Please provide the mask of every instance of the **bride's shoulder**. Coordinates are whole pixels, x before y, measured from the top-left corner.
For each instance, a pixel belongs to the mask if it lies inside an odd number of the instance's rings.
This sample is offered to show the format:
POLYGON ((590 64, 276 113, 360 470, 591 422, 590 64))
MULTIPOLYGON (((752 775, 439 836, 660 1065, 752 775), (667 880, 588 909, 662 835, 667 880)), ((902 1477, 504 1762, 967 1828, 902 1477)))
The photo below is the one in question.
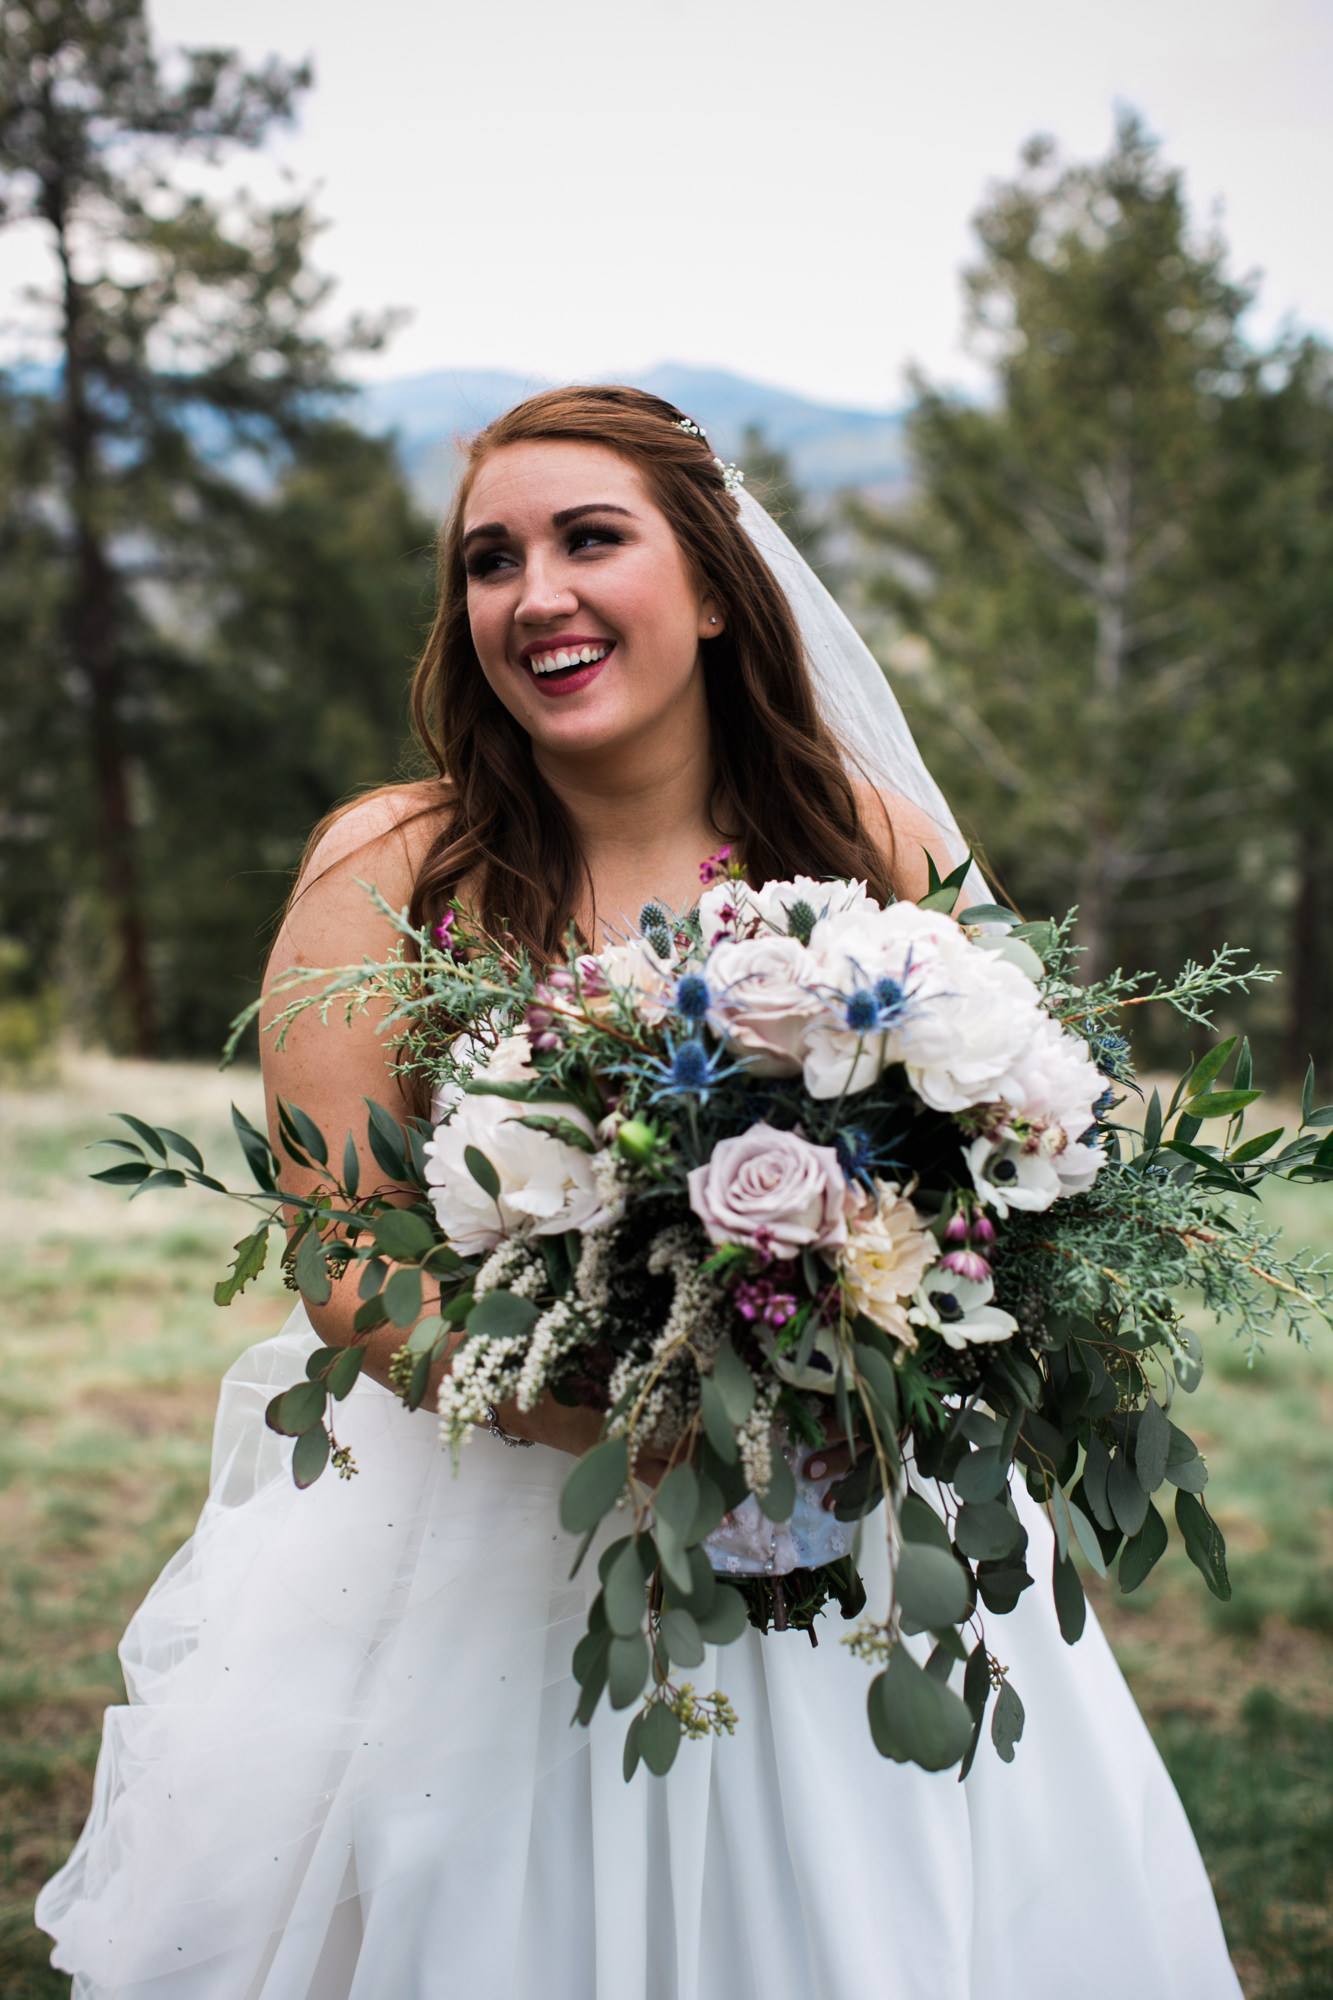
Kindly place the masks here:
MULTIPOLYGON (((450 790, 442 780, 430 779, 381 788, 358 799, 331 815, 315 833, 302 865, 299 887, 304 891, 329 874, 341 875, 367 858, 388 870, 395 883, 414 883, 421 864, 437 834, 450 802, 450 790)), ((387 883, 379 883, 383 894, 394 901, 387 883)))
POLYGON ((953 852, 957 839, 921 807, 902 796, 857 778, 853 783, 862 820, 890 868, 898 897, 913 902, 928 892, 929 880, 926 855, 930 854, 940 875, 947 874, 961 856, 953 852))
POLYGON ((365 891, 368 884, 395 910, 409 903, 424 860, 441 827, 450 802, 449 790, 440 780, 430 780, 387 787, 361 797, 329 818, 313 835, 270 958, 271 971, 292 963, 323 964, 349 962, 364 954, 378 956, 392 938, 392 928, 365 891))

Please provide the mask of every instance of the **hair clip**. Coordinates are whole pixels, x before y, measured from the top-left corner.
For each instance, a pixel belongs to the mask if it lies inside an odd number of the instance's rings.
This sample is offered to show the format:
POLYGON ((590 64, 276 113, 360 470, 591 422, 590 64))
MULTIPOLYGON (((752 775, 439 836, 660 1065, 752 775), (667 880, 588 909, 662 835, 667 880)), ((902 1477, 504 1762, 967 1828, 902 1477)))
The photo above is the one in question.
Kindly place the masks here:
MULTIPOLYGON (((722 474, 724 486, 728 493, 734 494, 744 483, 744 473, 736 464, 725 462, 715 456, 713 463, 722 474)), ((707 444, 707 434, 692 420, 685 416, 675 421, 674 427, 707 444)))

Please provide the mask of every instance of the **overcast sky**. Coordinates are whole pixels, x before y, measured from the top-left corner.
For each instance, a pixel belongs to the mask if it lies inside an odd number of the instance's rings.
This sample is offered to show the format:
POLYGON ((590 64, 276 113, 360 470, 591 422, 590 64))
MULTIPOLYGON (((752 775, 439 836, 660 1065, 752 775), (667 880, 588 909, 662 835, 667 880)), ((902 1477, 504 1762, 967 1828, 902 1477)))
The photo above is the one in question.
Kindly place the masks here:
MULTIPOLYGON (((1041 129, 1084 158, 1106 150, 1117 102, 1136 105, 1182 167, 1201 223, 1219 201, 1235 270, 1262 269, 1262 332, 1286 316, 1333 331, 1333 0, 868 0, 334 0, 149 0, 161 38, 314 58, 317 81, 297 127, 272 149, 330 218, 318 252, 346 309, 409 308, 411 321, 367 374, 488 365, 555 379, 633 371, 664 359, 720 366, 839 402, 880 407, 901 399, 905 364, 914 359, 939 378, 970 379, 960 344, 959 268, 969 252, 969 220, 992 178, 1011 172, 1022 140, 1041 129)), ((0 237, 0 275, 14 276, 29 254, 0 237)), ((265 163, 247 159, 244 174, 270 188, 265 163)))

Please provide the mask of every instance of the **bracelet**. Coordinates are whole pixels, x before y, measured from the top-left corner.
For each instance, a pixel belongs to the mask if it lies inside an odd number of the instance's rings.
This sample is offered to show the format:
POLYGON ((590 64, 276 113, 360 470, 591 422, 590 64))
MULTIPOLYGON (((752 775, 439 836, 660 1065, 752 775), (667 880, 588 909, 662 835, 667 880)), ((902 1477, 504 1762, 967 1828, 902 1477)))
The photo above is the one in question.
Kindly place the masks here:
POLYGON ((488 1425, 491 1435, 508 1447, 528 1448, 536 1441, 509 1434, 501 1425, 494 1405, 489 1403, 485 1407, 488 1425))

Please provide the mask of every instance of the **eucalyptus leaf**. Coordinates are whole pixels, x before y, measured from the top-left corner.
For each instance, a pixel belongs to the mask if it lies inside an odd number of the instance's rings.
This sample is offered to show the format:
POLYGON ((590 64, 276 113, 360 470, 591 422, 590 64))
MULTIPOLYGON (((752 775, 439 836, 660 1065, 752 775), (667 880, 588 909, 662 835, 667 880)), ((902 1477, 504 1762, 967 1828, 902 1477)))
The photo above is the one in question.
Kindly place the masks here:
POLYGON ((630 1636, 613 1636, 609 1644, 607 1683, 611 1704, 614 1709, 623 1709, 639 1698, 649 1672, 649 1650, 647 1641, 641 1632, 630 1636))
POLYGON ((699 1382, 700 1408, 706 1435, 709 1443, 720 1458, 729 1464, 735 1464, 739 1457, 739 1450, 721 1393, 711 1376, 701 1376, 699 1382))
POLYGON ((1175 1502, 1175 1516, 1190 1559, 1200 1571, 1213 1594, 1223 1601, 1229 1600, 1232 1594, 1225 1558, 1225 1542, 1220 1530, 1200 1497, 1185 1490, 1177 1490, 1175 1502))
POLYGON ((331 1446, 329 1434, 321 1423, 301 1433, 296 1439, 292 1457, 292 1474, 295 1485, 302 1489, 309 1487, 320 1477, 328 1462, 331 1446))
POLYGON ((1062 1559, 1057 1551, 1053 1562, 1052 1589, 1061 1634, 1066 1643, 1072 1645, 1080 1638, 1085 1625, 1087 1608, 1085 1593, 1073 1560, 1062 1559))
POLYGON ((340 1400, 346 1397, 359 1377, 365 1358, 365 1350, 358 1346, 344 1348, 338 1358, 332 1365, 326 1378, 327 1387, 334 1398, 340 1400))
POLYGON ((909 1492, 903 1498, 898 1511, 898 1526, 904 1540, 924 1543, 949 1553, 951 1546, 948 1526, 921 1495, 909 1492))
POLYGON ((407 1147, 402 1129, 397 1120, 385 1107, 368 1098, 363 1098, 368 1113, 367 1132, 368 1142, 375 1161, 391 1180, 405 1182, 411 1179, 407 1147))
POLYGON ((360 1157, 353 1135, 349 1130, 345 1140, 342 1167, 342 1186, 349 1200, 355 1198, 359 1190, 360 1180, 360 1157))
POLYGON ((292 1386, 271 1400, 266 1411, 266 1422, 269 1428, 283 1435, 295 1437, 321 1423, 327 1403, 327 1392, 324 1383, 306 1380, 292 1386))
POLYGON ((1131 1467, 1123 1449, 1117 1449, 1111 1460, 1107 1481, 1107 1495, 1115 1523, 1127 1538, 1132 1538, 1142 1527, 1149 1506, 1148 1495, 1131 1467))
POLYGON ((1165 1479, 1171 1436, 1171 1427, 1160 1404, 1150 1397, 1142 1412, 1134 1440, 1134 1463, 1139 1482, 1147 1493, 1155 1492, 1165 1479))
POLYGON ((673 1709, 661 1700, 652 1703, 642 1716, 639 1740, 639 1749, 644 1763, 653 1775, 660 1777, 665 1775, 674 1762, 681 1739, 681 1725, 673 1709))
POLYGON ((992 1740, 1001 1759, 1007 1763, 1013 1761, 1015 1746, 1022 1736, 1025 1722, 1025 1711, 1021 1700, 1006 1678, 998 1690, 992 1721, 992 1740))
POLYGON ((469 1144, 464 1149, 464 1163, 472 1179, 492 1201, 498 1200, 501 1185, 498 1172, 485 1153, 475 1146, 469 1144))
POLYGON ((1166 1525, 1156 1508, 1149 1503, 1142 1528, 1124 1544, 1117 1570, 1117 1580, 1121 1591, 1127 1594, 1138 1588, 1168 1547, 1168 1534, 1166 1525))
POLYGON ((398 1328, 409 1329, 421 1315, 423 1303, 422 1278, 419 1270, 410 1267, 397 1270, 390 1277, 383 1291, 383 1302, 388 1319, 398 1328))
POLYGON ((629 1541, 611 1566, 604 1580, 604 1597, 607 1620, 613 1635, 628 1637, 641 1630, 646 1606, 646 1586, 642 1564, 635 1543, 629 1541))
POLYGON ((661 1624, 662 1638, 672 1662, 687 1669, 695 1668, 702 1663, 705 1655, 705 1644, 700 1634, 698 1624, 690 1613, 681 1606, 665 1612, 661 1624))
POLYGON ((744 1423, 753 1409, 756 1395, 755 1383, 750 1371, 736 1353, 729 1339, 724 1339, 719 1346, 712 1369, 711 1379, 719 1396, 729 1425, 738 1427, 744 1423))
POLYGON ((374 1237, 377 1252, 381 1257, 395 1261, 415 1261, 431 1250, 436 1242, 435 1232, 423 1216, 409 1209, 394 1207, 364 1219, 364 1225, 374 1237))
POLYGON ((328 1274, 325 1247, 316 1229, 311 1225, 302 1236, 295 1257, 295 1276, 303 1297, 312 1304, 323 1305, 331 1297, 332 1285, 328 1274))
POLYGON ((899 1420, 899 1404, 898 1387, 892 1366, 878 1349, 859 1342, 855 1345, 853 1357, 856 1368, 880 1408, 881 1423, 886 1426, 891 1434, 896 1432, 899 1420))
POLYGON ((973 1720, 961 1699, 920 1667, 901 1643, 891 1655, 879 1697, 888 1731, 909 1759, 928 1771, 941 1771, 959 1762, 967 1749, 973 1720))
POLYGON ((1008 1465, 1002 1460, 997 1445, 988 1445, 972 1453, 961 1461, 955 1474, 954 1487, 961 1501, 984 1501, 996 1499, 1005 1488, 1008 1477, 1008 1465))
POLYGON ((1007 1555, 1023 1539, 1024 1530, 1014 1514, 998 1501, 963 1503, 954 1525, 955 1540, 960 1551, 974 1560, 997 1560, 1007 1555))
POLYGON ((487 1339, 521 1339, 529 1333, 539 1316, 539 1309, 532 1300, 515 1293, 498 1288, 487 1292, 470 1307, 466 1320, 468 1331, 487 1339))
POLYGON ((696 1614, 696 1622, 700 1635, 708 1645, 724 1645, 732 1643, 742 1635, 748 1624, 748 1615, 745 1598, 731 1585, 717 1584, 711 1606, 703 1615, 696 1614))
POLYGON ((900 1548, 895 1579, 895 1597, 902 1616, 917 1632, 955 1624, 968 1617, 971 1607, 971 1592, 966 1574, 952 1555, 925 1543, 905 1541, 900 1548))
POLYGON ((560 1499, 560 1519, 565 1531, 581 1535, 596 1525, 618 1500, 628 1478, 628 1454, 626 1441, 622 1436, 602 1441, 578 1460, 565 1482, 560 1499))

